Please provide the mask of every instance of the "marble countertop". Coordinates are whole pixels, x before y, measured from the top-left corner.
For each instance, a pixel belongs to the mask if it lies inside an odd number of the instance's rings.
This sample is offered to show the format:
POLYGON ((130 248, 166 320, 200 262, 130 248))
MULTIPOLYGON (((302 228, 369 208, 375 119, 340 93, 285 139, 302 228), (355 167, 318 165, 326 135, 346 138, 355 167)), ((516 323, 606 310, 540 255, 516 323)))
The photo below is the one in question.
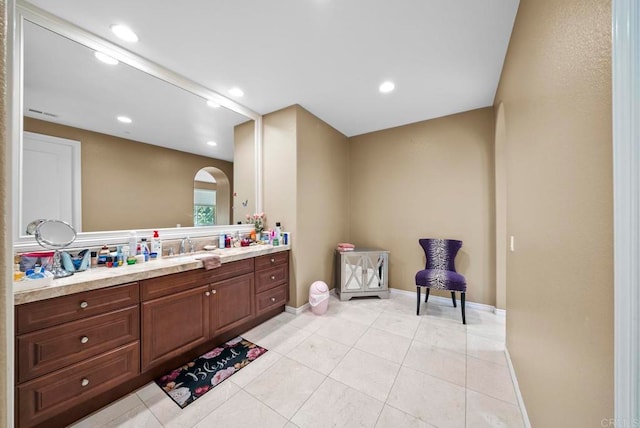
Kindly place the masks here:
POLYGON ((180 272, 203 268, 203 262, 197 258, 210 254, 219 255, 222 263, 226 263, 269 254, 289 250, 289 245, 274 246, 270 245, 255 245, 255 246, 214 250, 162 258, 144 263, 113 268, 101 267, 77 273, 71 276, 52 280, 50 285, 39 288, 25 290, 20 288, 29 284, 22 282, 14 282, 14 301, 16 305, 107 287, 180 272))

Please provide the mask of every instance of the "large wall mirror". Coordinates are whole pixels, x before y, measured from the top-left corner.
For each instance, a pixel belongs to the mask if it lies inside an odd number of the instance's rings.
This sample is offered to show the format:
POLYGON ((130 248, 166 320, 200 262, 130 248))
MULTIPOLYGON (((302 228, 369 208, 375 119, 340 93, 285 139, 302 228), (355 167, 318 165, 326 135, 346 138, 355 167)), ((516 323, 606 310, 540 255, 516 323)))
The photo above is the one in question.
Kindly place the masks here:
POLYGON ((53 218, 67 221, 79 231, 79 242, 90 243, 93 238, 105 241, 127 230, 163 229, 169 237, 187 233, 193 236, 214 233, 224 225, 232 225, 260 208, 260 116, 233 101, 70 24, 27 3, 19 3, 17 9, 18 28, 15 47, 14 88, 20 102, 13 113, 14 119, 14 242, 28 246, 32 239, 26 235, 26 225, 37 218, 53 218), (200 171, 210 171, 212 182, 203 184, 200 171), (203 206, 203 200, 212 201, 213 206, 203 206))

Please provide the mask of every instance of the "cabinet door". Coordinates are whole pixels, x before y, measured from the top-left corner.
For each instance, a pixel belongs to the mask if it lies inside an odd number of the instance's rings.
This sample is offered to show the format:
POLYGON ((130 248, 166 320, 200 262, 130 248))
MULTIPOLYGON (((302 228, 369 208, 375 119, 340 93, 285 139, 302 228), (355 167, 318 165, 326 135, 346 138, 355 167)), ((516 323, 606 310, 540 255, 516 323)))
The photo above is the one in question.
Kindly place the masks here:
POLYGON ((211 311, 212 329, 213 335, 217 335, 235 327, 252 318, 255 314, 254 303, 254 274, 250 273, 215 283, 211 285, 212 292, 211 299, 212 300, 211 311))
POLYGON ((368 253, 362 255, 362 262, 363 282, 365 286, 365 291, 378 291, 386 288, 386 255, 382 253, 368 253))
POLYGON ((208 284, 200 287, 148 301, 142 304, 142 367, 143 371, 174 357, 208 340, 210 336, 210 302, 211 298, 208 284))
POLYGON ((363 256, 359 253, 348 253, 346 254, 342 253, 342 279, 341 290, 345 292, 361 292, 365 290, 365 286, 363 274, 363 256))

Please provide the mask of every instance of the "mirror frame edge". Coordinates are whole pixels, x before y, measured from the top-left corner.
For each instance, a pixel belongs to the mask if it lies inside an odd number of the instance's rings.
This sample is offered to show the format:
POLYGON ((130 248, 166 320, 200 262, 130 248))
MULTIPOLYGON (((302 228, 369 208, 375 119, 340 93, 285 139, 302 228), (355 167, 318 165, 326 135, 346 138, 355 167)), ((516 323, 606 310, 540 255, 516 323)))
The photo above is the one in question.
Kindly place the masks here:
MULTIPOLYGON (((9 48, 11 61, 9 69, 11 74, 10 83, 11 99, 18 102, 13 102, 10 112, 11 139, 14 143, 12 153, 11 165, 14 172, 12 179, 12 197, 13 248, 15 252, 31 251, 40 248, 33 236, 20 235, 20 209, 22 205, 22 147, 24 98, 23 89, 23 63, 24 55, 23 32, 25 19, 91 49, 99 50, 134 68, 205 99, 213 100, 222 106, 255 121, 254 137, 255 203, 257 213, 262 211, 262 116, 250 109, 224 96, 156 63, 127 50, 50 13, 22 0, 16 0, 12 42, 9 48)), ((187 235, 193 237, 216 235, 226 231, 250 231, 252 226, 231 224, 202 227, 158 228, 163 239, 179 239, 187 235)), ((127 239, 129 230, 113 231, 79 232, 75 243, 85 247, 119 243, 127 239)), ((136 229, 136 234, 151 234, 154 229, 136 229)))

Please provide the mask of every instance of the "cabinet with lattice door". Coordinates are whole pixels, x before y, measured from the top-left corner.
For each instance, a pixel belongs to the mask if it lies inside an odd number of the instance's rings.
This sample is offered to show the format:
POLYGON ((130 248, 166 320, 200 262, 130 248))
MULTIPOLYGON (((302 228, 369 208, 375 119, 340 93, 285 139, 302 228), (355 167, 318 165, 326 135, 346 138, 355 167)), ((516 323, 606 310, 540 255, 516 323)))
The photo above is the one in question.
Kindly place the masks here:
POLYGON ((335 272, 336 276, 335 287, 337 294, 341 300, 349 300, 354 297, 373 296, 377 296, 381 298, 389 298, 388 279, 388 262, 389 252, 385 250, 364 248, 356 248, 352 251, 336 251, 335 256, 335 272))

